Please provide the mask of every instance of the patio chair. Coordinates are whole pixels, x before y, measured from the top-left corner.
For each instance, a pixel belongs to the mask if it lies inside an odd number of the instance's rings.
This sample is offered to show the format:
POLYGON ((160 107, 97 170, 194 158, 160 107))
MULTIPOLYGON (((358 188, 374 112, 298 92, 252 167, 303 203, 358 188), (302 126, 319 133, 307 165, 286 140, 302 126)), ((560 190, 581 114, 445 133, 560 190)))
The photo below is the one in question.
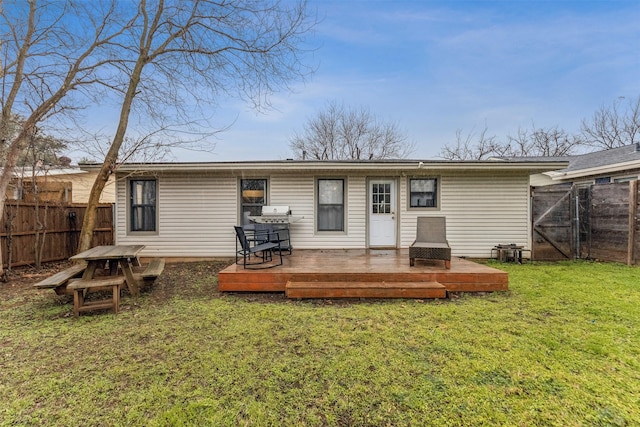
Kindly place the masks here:
POLYGON ((450 269, 451 251, 450 247, 446 238, 446 217, 417 217, 416 239, 409 249, 410 266, 415 266, 415 258, 443 260, 447 269, 450 269))
POLYGON ((268 235, 269 241, 276 243, 276 242, 280 243, 280 252, 284 254, 286 251, 286 255, 290 255, 292 252, 292 247, 290 237, 289 229, 287 225, 275 224, 255 224, 254 229, 262 233, 264 237, 266 232, 268 235))
POLYGON ((270 268, 281 265, 283 263, 280 245, 280 241, 271 241, 272 236, 267 232, 256 230, 251 240, 246 235, 242 227, 238 226, 234 226, 237 238, 236 241, 236 264, 239 264, 240 254, 242 257, 244 269, 270 268), (273 261, 273 251, 278 251, 279 260, 279 264, 266 264, 273 261), (251 262, 252 256, 259 260, 251 262))

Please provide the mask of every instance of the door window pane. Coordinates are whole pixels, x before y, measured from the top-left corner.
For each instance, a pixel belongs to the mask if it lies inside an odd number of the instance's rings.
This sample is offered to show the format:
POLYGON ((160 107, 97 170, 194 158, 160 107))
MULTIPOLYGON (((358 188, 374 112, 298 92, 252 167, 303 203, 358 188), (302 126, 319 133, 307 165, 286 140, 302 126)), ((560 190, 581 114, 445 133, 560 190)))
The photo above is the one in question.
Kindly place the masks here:
POLYGON ((381 184, 373 183, 371 187, 371 193, 372 201, 371 199, 372 214, 390 214, 392 210, 391 201, 391 184, 381 184))

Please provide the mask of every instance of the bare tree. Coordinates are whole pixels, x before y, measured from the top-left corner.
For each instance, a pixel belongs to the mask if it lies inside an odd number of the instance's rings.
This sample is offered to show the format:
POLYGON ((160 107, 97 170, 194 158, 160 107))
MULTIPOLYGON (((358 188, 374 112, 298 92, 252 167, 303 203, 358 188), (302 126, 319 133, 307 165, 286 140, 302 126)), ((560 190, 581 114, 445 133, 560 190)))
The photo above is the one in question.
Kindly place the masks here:
MULTIPOLYGON (((46 1, 31 0, 27 1, 4 1, 0 13, 3 28, 1 51, 2 65, 0 74, 2 87, 1 98, 0 135, 2 158, 2 170, 0 174, 0 217, 3 213, 6 190, 11 180, 14 169, 30 140, 36 134, 36 125, 61 113, 68 113, 77 109, 79 97, 70 96, 74 94, 85 95, 82 90, 96 83, 101 66, 108 62, 108 56, 101 52, 105 45, 122 35, 124 26, 113 26, 112 22, 119 22, 113 3, 101 2, 46 1), (25 119, 16 124, 16 115, 25 119)), ((0 256, 0 273, 3 270, 0 256)))
POLYGON ((456 133, 456 144, 451 146, 445 145, 441 150, 440 157, 450 160, 485 160, 492 157, 526 157, 530 156, 541 157, 564 156, 573 154, 586 144, 579 135, 570 135, 557 127, 547 128, 537 128, 533 125, 530 129, 519 128, 516 135, 507 137, 507 142, 500 143, 495 135, 487 136, 487 125, 483 129, 477 136, 473 131, 464 136, 459 129, 456 133))
POLYGON ((537 128, 533 124, 530 130, 519 128, 516 135, 507 137, 507 143, 498 143, 495 136, 487 137, 486 132, 486 124, 483 131, 476 137, 473 132, 464 137, 459 129, 456 133, 456 143, 452 145, 445 145, 441 150, 440 156, 446 159, 457 160, 479 160, 491 157, 519 157, 528 156, 551 157, 566 156, 576 154, 588 147, 592 149, 609 149, 637 143, 640 143, 640 95, 621 106, 622 98, 614 102, 609 107, 602 107, 596 111, 591 119, 582 119, 581 133, 572 135, 557 127, 543 128, 537 128))
POLYGON ((603 106, 594 113, 593 117, 589 120, 583 119, 581 129, 585 139, 590 145, 599 149, 606 149, 619 147, 640 142, 640 96, 634 99, 629 99, 627 103, 621 108, 621 102, 623 98, 615 101, 608 107, 603 106))
POLYGON ((505 153, 511 156, 522 157, 526 156, 549 157, 558 157, 571 155, 576 153, 585 143, 583 139, 578 135, 570 135, 565 131, 556 127, 548 128, 537 128, 534 125, 530 130, 519 128, 516 135, 508 137, 509 141, 505 147, 505 153))
POLYGON ((189 123, 194 110, 184 106, 191 105, 199 106, 216 102, 218 93, 234 94, 248 100, 258 109, 268 104, 268 96, 274 91, 287 86, 292 79, 304 77, 309 71, 300 60, 302 38, 316 22, 309 19, 305 3, 292 3, 276 1, 234 0, 223 2, 208 0, 178 1, 140 0, 137 15, 131 19, 129 38, 119 44, 117 68, 121 84, 112 86, 122 88, 120 117, 115 134, 91 192, 79 242, 79 251, 90 248, 100 194, 111 174, 116 170, 119 152, 125 138, 132 110, 143 111, 152 120, 164 125, 169 112, 189 123))
POLYGON ((477 136, 473 130, 464 136, 461 129, 456 130, 456 139, 455 144, 443 146, 440 153, 440 157, 449 160, 484 160, 490 157, 500 156, 505 155, 507 148, 498 143, 495 135, 488 135, 488 130, 486 124, 477 136))
POLYGON ((332 160, 382 159, 405 158, 413 152, 414 144, 409 142, 397 124, 392 122, 383 122, 376 117, 366 108, 346 108, 334 101, 327 104, 326 108, 308 121, 302 134, 295 134, 290 141, 290 147, 295 158, 301 159, 332 160))
POLYGON ((51 135, 46 134, 44 129, 36 127, 33 132, 27 143, 17 162, 17 167, 31 169, 37 165, 41 167, 55 167, 60 165, 60 154, 68 148, 67 142, 51 135))
MULTIPOLYGON (((185 141, 181 139, 167 141, 165 132, 161 129, 145 135, 137 136, 125 136, 118 155, 118 163, 133 162, 145 163, 146 162, 157 162, 164 161, 171 157, 171 148, 190 146, 190 142, 185 145, 185 141)), ((85 154, 80 163, 89 163, 93 164, 101 162, 106 156, 111 144, 112 137, 102 134, 95 133, 80 140, 75 141, 74 145, 77 151, 85 154)))

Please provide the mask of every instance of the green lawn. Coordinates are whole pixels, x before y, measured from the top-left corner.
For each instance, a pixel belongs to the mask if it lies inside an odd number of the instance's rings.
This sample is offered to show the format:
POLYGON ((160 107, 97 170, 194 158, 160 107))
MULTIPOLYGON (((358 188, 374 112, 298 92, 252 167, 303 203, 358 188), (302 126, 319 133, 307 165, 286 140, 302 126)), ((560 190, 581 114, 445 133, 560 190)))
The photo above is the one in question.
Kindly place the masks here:
POLYGON ((640 426, 640 270, 620 265, 578 262, 574 263, 513 265, 489 264, 509 271, 511 291, 442 301, 287 301, 283 296, 218 295, 213 267, 206 263, 170 265, 154 288, 143 295, 136 306, 125 296, 121 314, 95 313, 74 319, 70 302, 49 292, 30 290, 5 294, 0 283, 0 425, 105 425, 398 426, 468 426, 491 425, 526 426, 640 426))

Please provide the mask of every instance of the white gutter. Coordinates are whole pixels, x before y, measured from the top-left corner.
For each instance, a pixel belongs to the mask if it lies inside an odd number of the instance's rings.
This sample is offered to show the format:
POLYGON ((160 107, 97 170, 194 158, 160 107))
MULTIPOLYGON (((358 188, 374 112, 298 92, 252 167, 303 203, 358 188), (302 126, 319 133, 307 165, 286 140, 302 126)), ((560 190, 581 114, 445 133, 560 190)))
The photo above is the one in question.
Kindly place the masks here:
MULTIPOLYGON (((347 161, 265 161, 263 162, 226 162, 204 163, 155 163, 123 164, 118 166, 116 172, 223 172, 252 171, 308 171, 312 170, 321 171, 408 171, 412 170, 433 171, 456 170, 454 171, 488 170, 542 172, 558 169, 569 166, 567 161, 532 162, 484 161, 391 161, 369 162, 347 161)), ((101 165, 91 164, 84 164, 79 166, 85 170, 96 170, 101 165)))
POLYGON ((631 161, 602 166, 597 167, 564 172, 556 171, 551 171, 544 173, 547 175, 553 180, 565 180, 595 175, 599 175, 623 171, 631 169, 640 169, 640 159, 631 161))
POLYGON ((16 178, 30 178, 34 175, 37 177, 42 177, 46 176, 51 177, 66 175, 84 174, 88 171, 77 168, 70 168, 58 169, 54 168, 50 169, 35 169, 35 175, 33 170, 29 168, 14 168, 13 177, 16 178))

